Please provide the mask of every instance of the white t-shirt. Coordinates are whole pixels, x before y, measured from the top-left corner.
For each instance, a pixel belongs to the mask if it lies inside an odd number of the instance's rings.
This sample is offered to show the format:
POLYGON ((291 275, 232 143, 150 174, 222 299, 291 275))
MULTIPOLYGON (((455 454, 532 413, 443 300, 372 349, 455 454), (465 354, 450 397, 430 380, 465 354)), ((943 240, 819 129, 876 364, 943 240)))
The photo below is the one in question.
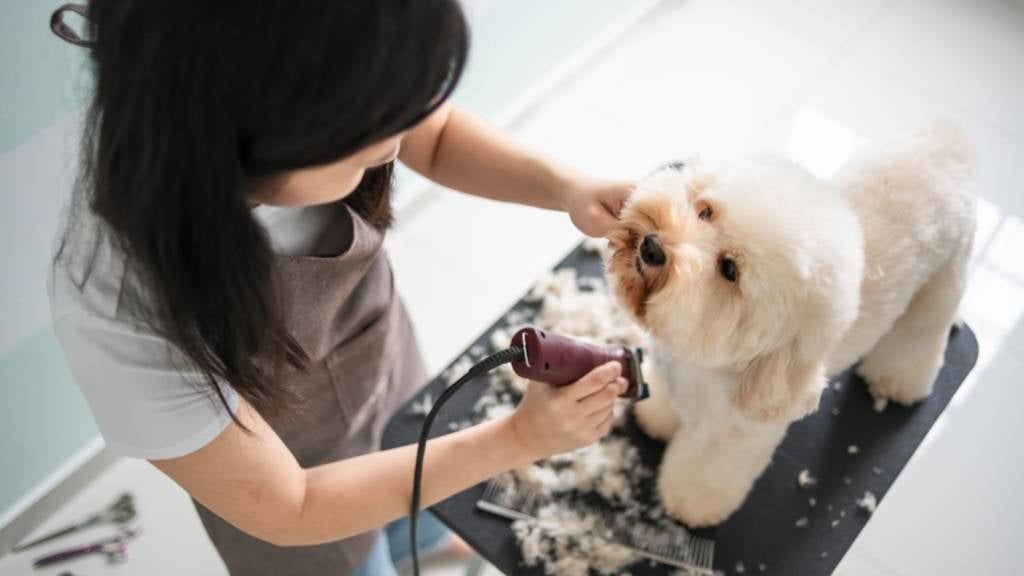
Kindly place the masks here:
MULTIPOLYGON (((55 330, 74 378, 86 399, 108 448, 118 455, 149 459, 167 459, 191 453, 214 439, 230 423, 230 415, 214 392, 199 374, 189 371, 182 354, 149 327, 132 307, 122 300, 126 281, 123 256, 108 243, 100 242, 84 290, 79 288, 83 263, 92 250, 96 218, 89 214, 90 221, 84 226, 74 245, 69 246, 72 256, 67 264, 56 266, 50 279, 49 295, 55 330)), ((257 219, 266 227, 276 253, 286 255, 310 255, 316 250, 323 249, 324 238, 330 236, 328 227, 336 211, 330 206, 295 208, 277 208, 261 206, 254 210, 257 219)), ((238 396, 229 385, 222 384, 221 389, 232 412, 237 409, 238 396)))

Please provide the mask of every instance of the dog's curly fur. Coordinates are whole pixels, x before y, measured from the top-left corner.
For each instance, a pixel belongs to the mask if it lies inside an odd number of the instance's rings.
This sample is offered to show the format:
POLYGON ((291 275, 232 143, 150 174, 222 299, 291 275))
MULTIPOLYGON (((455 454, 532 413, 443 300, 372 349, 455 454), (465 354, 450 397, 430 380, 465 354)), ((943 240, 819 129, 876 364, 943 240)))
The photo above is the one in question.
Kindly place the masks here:
POLYGON ((874 395, 908 405, 926 397, 941 366, 949 330, 956 319, 975 227, 974 159, 971 148, 959 129, 942 122, 917 133, 879 146, 853 161, 829 182, 815 177, 792 162, 774 158, 722 165, 698 160, 657 171, 642 182, 622 212, 620 227, 610 236, 609 278, 620 301, 650 333, 653 360, 649 374, 652 399, 636 404, 638 422, 649 435, 668 442, 659 477, 659 494, 667 510, 691 526, 715 525, 734 513, 769 462, 789 423, 816 410, 826 379, 860 360, 858 368, 874 395), (663 252, 665 261, 645 262, 639 249, 643 239, 651 235, 663 252))

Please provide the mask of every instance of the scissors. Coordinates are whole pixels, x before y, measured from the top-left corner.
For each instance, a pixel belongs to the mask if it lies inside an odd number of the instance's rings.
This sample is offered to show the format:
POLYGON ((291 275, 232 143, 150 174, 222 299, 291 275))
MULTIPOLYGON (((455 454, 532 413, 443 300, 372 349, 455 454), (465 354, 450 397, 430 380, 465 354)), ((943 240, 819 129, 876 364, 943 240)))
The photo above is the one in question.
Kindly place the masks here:
POLYGON ((141 532, 141 528, 129 529, 125 528, 115 536, 89 544, 75 547, 38 558, 33 563, 34 568, 39 568, 71 560, 93 554, 102 554, 106 556, 109 563, 113 564, 120 563, 128 559, 129 555, 128 542, 137 537, 141 532))
POLYGON ((109 523, 124 525, 133 521, 137 516, 133 495, 126 493, 118 497, 116 501, 107 508, 88 517, 83 520, 34 540, 14 547, 11 552, 18 552, 61 537, 81 531, 100 524, 109 523))

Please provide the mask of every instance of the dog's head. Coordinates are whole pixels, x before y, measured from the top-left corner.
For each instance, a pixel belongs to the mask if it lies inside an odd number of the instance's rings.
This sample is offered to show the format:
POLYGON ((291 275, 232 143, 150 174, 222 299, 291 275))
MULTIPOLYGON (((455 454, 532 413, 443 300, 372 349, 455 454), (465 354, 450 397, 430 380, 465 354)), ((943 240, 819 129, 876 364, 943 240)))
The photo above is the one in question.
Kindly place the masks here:
POLYGON ((652 335, 687 362, 706 367, 732 370, 741 374, 734 400, 741 409, 762 420, 783 421, 799 418, 816 408, 825 379, 825 360, 857 315, 863 258, 861 229, 855 215, 836 191, 797 166, 782 160, 759 160, 728 167, 698 162, 678 163, 657 171, 642 181, 622 212, 620 226, 609 237, 612 250, 607 269, 619 300, 652 335))

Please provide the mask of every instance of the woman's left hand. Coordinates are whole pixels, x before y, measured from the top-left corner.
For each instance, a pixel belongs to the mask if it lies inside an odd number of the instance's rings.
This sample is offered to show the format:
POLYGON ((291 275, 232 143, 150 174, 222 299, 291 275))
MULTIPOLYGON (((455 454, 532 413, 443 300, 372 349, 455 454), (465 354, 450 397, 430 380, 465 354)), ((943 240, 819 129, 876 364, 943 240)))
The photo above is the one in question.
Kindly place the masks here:
POLYGON ((618 216, 626 201, 635 189, 635 183, 630 181, 613 181, 587 178, 583 178, 576 181, 566 189, 566 210, 575 226, 586 235, 593 237, 603 237, 610 233, 616 224, 618 216))

